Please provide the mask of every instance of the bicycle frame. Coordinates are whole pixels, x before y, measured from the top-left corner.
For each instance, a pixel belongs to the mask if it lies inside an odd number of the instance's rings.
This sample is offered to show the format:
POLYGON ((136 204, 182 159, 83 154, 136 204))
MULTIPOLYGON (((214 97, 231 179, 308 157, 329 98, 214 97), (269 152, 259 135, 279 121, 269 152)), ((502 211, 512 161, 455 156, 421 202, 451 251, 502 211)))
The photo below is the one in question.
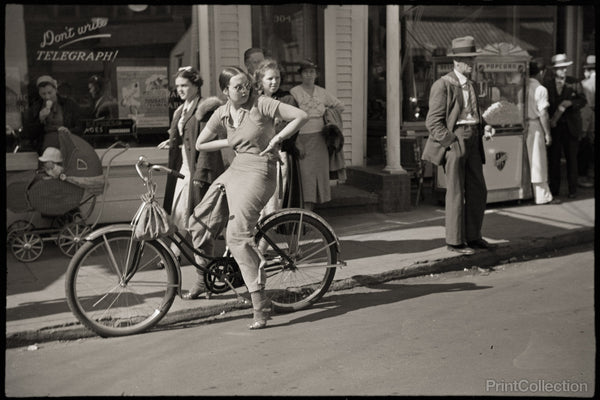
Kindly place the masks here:
MULTIPOLYGON (((209 256, 194 248, 192 244, 179 231, 168 236, 155 239, 164 249, 176 267, 177 273, 177 295, 182 296, 181 286, 182 280, 180 263, 171 248, 171 244, 175 245, 186 259, 197 269, 210 274, 225 282, 238 298, 241 297, 226 276, 218 276, 207 268, 197 263, 194 256, 199 256, 212 262, 219 257, 209 256)), ((286 267, 292 266, 294 262, 261 228, 270 221, 282 215, 289 214, 299 215, 300 221, 307 215, 317 220, 327 228, 334 239, 327 247, 334 247, 334 251, 339 255, 340 251, 340 242, 332 227, 319 215, 311 211, 298 208, 288 208, 271 213, 258 222, 256 228, 261 236, 282 259, 286 261, 286 267)), ((152 170, 161 170, 179 177, 184 177, 177 172, 165 167, 149 163, 142 155, 136 165, 136 171, 147 187, 155 185, 152 179, 152 170), (141 166, 148 166, 148 174, 144 175, 141 170, 141 166)), ((133 226, 129 224, 117 224, 94 230, 84 240, 92 240, 112 232, 121 231, 129 231, 133 240, 133 226)), ((320 266, 317 268, 341 267, 347 264, 339 259, 336 264, 320 266)), ((223 258, 233 258, 230 252, 227 248, 223 258)), ((323 249, 318 249, 312 254, 306 255, 309 257, 323 249)), ((126 277, 133 275, 136 271, 131 271, 126 277)), ((131 247, 128 253, 128 258, 131 253, 131 247)))

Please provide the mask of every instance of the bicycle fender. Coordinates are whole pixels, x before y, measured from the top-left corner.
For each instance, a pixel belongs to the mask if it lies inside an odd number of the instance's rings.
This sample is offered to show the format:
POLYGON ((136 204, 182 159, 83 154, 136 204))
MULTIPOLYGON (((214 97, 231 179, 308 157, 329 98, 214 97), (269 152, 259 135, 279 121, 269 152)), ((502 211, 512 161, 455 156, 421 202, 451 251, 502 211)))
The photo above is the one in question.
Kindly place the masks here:
POLYGON ((95 230, 91 232, 86 236, 84 240, 89 241, 93 240, 107 233, 122 231, 132 231, 133 227, 129 224, 114 224, 112 225, 106 226, 95 230))
POLYGON ((337 235, 331 226, 324 218, 312 211, 304 209, 298 208, 286 208, 274 212, 267 215, 260 221, 258 223, 259 226, 262 226, 273 219, 281 215, 290 214, 304 214, 309 216, 319 221, 330 231, 336 242, 336 249, 338 254, 340 254, 340 248, 341 248, 339 239, 337 235))

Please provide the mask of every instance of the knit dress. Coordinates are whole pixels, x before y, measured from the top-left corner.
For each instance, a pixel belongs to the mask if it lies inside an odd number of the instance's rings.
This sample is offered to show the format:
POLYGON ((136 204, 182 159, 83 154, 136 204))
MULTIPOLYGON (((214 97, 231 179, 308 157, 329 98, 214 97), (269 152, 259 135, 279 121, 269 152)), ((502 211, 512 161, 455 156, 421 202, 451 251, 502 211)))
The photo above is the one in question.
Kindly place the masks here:
POLYGON ((329 156, 326 142, 321 132, 324 125, 323 117, 327 107, 335 108, 341 113, 344 109, 343 104, 337 98, 330 94, 322 87, 315 85, 312 95, 308 93, 299 85, 292 88, 290 92, 298 104, 298 107, 308 114, 309 120, 301 129, 296 143, 300 154, 299 159, 302 189, 304 202, 317 203, 323 203, 331 200, 331 191, 329 183, 329 156))

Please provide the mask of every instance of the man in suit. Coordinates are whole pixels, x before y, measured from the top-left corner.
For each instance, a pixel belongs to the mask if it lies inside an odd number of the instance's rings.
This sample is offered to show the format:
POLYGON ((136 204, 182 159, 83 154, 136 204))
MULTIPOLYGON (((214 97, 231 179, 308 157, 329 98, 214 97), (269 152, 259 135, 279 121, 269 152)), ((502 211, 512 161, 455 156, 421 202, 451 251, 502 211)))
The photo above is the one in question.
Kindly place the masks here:
POLYGON ((582 138, 579 144, 578 164, 579 180, 579 186, 589 188, 594 186, 594 177, 593 173, 594 155, 595 129, 595 88, 596 84, 595 71, 595 55, 590 55, 586 57, 586 62, 583 66, 585 78, 581 82, 582 87, 587 103, 581 110, 582 128, 582 138))
POLYGON ((453 70, 433 83, 429 98, 429 109, 426 119, 426 127, 430 133, 423 152, 422 159, 444 167, 446 179, 445 216, 446 242, 448 250, 466 255, 474 254, 475 249, 488 249, 495 247, 482 238, 481 231, 487 198, 487 190, 482 165, 485 161, 482 138, 489 138, 492 134, 491 126, 483 129, 481 113, 477 103, 477 98, 472 81, 468 79, 472 72, 476 51, 474 37, 467 36, 452 40, 452 48, 448 56, 452 57, 454 66, 453 70))
POLYGON ((582 131, 582 124, 580 110, 587 103, 579 82, 574 78, 566 75, 567 67, 573 63, 567 58, 566 54, 557 54, 552 57, 552 68, 554 72, 554 79, 546 83, 550 105, 548 111, 551 116, 551 127, 552 143, 548 149, 549 171, 549 186, 553 197, 559 197, 561 178, 561 158, 563 151, 566 160, 568 188, 568 198, 575 198, 577 193, 578 177, 578 167, 577 162, 578 146, 582 131))

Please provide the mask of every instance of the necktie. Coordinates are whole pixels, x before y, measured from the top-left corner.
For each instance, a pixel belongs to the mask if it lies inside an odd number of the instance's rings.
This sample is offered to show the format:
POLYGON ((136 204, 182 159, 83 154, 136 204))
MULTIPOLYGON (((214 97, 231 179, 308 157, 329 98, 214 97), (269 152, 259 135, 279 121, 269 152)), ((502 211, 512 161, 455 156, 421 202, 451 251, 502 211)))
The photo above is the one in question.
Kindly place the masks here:
POLYGON ((564 80, 560 79, 557 79, 556 81, 556 85, 558 94, 561 94, 564 86, 564 80))
POLYGON ((472 84, 468 81, 462 86, 467 88, 468 94, 468 101, 466 105, 466 109, 468 113, 469 114, 476 120, 478 120, 477 101, 477 97, 472 84))
POLYGON ((178 127, 180 135, 183 135, 183 129, 185 118, 186 113, 187 115, 188 109, 184 108, 182 111, 181 117, 180 118, 178 122, 178 127))

